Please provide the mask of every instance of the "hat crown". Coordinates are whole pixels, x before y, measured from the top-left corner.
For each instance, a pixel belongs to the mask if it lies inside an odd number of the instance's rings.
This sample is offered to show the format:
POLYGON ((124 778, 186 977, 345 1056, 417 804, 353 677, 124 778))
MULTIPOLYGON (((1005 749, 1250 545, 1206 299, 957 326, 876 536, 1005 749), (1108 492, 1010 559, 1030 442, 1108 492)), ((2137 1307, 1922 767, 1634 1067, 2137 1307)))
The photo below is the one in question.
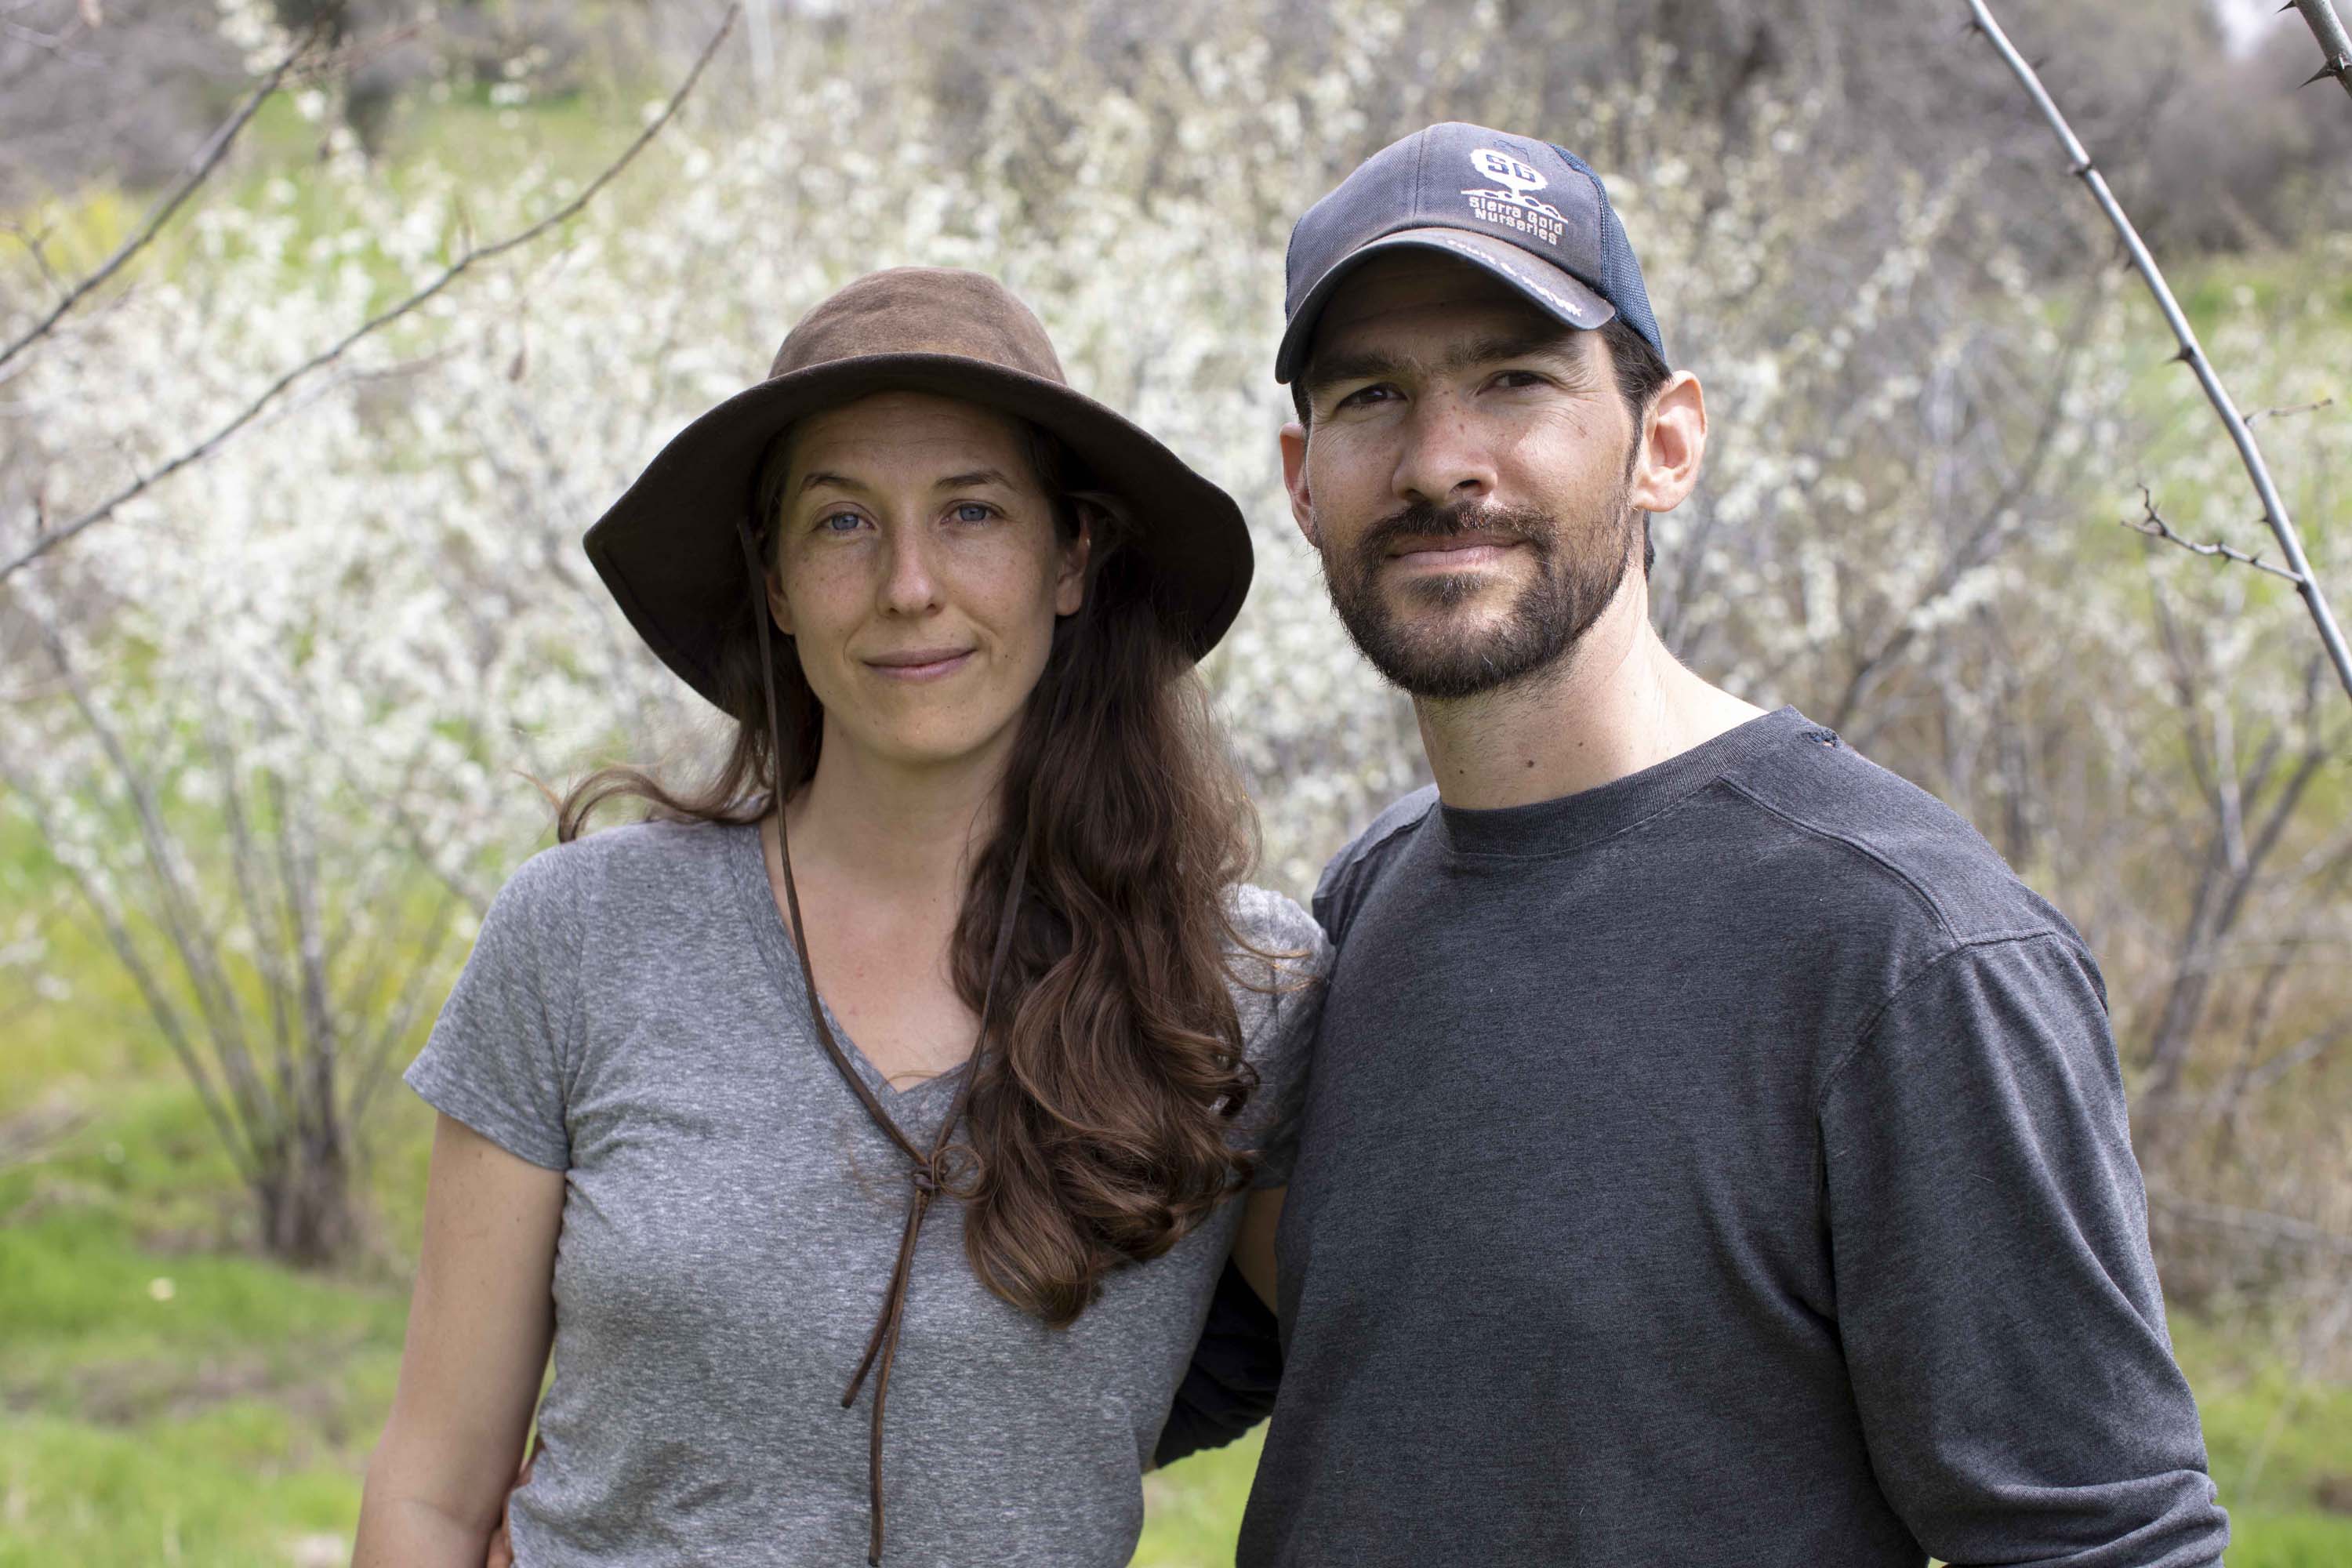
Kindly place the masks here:
POLYGON ((909 266, 870 273, 843 287, 803 317, 786 336, 771 366, 769 379, 832 362, 880 354, 941 354, 976 360, 1066 385, 1066 378, 1042 321, 996 279, 969 270, 909 266))

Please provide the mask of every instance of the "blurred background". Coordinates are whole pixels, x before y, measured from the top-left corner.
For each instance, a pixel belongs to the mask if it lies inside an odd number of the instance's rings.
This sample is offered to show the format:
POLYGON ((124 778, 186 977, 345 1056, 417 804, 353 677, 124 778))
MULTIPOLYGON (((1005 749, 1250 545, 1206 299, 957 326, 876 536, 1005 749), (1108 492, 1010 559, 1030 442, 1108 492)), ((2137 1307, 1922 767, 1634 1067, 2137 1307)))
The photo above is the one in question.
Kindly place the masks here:
MULTIPOLYGON (((1658 618, 1687 663, 1760 704, 1793 703, 1955 805, 2084 930, 2105 971, 2177 1344, 2198 1393, 2240 1568, 2352 1563, 2352 713, 2287 583, 2133 532, 2152 509, 2188 540, 2270 548, 2234 454, 2079 181, 1959 5, 1780 0, 1292 0, 751 2, 674 116, 625 163, 723 20, 709 0, 0 0, 0 1564, 339 1564, 396 1369, 432 1114, 399 1084, 500 879, 551 834, 542 791, 611 758, 690 761, 712 744, 706 712, 639 647, 587 569, 578 537, 672 431, 761 374, 795 317, 851 276, 902 261, 985 268, 1040 310, 1077 385, 1132 414, 1241 498, 1258 536, 1258 589, 1208 669, 1262 805, 1266 881, 1303 896, 1324 858, 1419 773, 1410 712, 1348 648, 1281 502, 1274 436, 1289 406, 1270 375, 1290 221, 1365 154, 1430 121, 1464 118, 1559 141, 1601 169, 1643 258, 1673 360, 1703 377, 1717 433, 1699 494, 1656 524, 1658 618)), ((2300 19, 2260 0, 2018 0, 1999 9, 2137 217, 2264 447, 2325 583, 2352 601, 2352 108, 2300 19)), ((1253 1442, 1152 1477, 1143 1563, 1223 1564, 1254 1455, 1253 1442)))

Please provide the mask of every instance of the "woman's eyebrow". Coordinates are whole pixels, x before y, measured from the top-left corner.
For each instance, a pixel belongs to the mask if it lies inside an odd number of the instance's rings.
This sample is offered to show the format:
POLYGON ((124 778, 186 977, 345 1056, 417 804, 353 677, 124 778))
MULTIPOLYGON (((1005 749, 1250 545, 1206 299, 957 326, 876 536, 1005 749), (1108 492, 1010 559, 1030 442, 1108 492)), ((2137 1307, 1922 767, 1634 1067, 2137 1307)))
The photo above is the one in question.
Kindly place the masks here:
POLYGON ((829 488, 861 493, 867 492, 871 488, 856 479, 832 471, 817 470, 805 475, 798 489, 803 493, 821 488, 829 488))
POLYGON ((999 470, 984 468, 944 477, 934 482, 933 489, 960 489, 988 485, 1009 489, 1013 488, 1011 481, 999 470))

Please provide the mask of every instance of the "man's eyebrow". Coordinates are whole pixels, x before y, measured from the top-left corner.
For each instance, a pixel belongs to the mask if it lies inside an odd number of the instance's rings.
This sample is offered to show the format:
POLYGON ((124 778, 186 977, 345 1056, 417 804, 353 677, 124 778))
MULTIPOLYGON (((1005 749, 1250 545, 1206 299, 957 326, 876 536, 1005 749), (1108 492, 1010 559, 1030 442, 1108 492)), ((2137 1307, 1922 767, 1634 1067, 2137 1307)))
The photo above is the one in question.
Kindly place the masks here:
POLYGON ((1447 372, 1456 372, 1507 360, 1543 357, 1567 361, 1580 361, 1572 339, 1576 330, 1542 326, 1520 331, 1496 334, 1455 346, 1445 354, 1442 363, 1447 372))
MULTIPOLYGON (((1540 325, 1524 331, 1489 335, 1453 345, 1434 364, 1439 373, 1450 374, 1504 361, 1538 357, 1580 364, 1572 339, 1576 330, 1540 325)), ((1419 363, 1379 349, 1362 349, 1317 356, 1308 366, 1306 380, 1310 395, 1329 385, 1349 381, 1379 381, 1419 363)))

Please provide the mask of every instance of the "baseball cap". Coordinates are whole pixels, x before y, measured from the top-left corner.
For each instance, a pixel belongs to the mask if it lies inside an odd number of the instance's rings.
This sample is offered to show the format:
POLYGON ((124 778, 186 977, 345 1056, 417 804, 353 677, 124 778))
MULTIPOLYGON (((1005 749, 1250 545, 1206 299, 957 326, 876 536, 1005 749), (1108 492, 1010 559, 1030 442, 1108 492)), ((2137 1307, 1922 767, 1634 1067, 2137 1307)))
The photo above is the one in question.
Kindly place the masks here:
POLYGON ((1286 329, 1276 355, 1276 379, 1286 383, 1301 369, 1322 309, 1350 272, 1374 256, 1409 247, 1454 255, 1504 281, 1566 325, 1592 330, 1619 318, 1666 357, 1634 254, 1596 173, 1559 146, 1469 123, 1450 121, 1427 127, 1376 153, 1307 212, 1293 229, 1286 264, 1286 329))

